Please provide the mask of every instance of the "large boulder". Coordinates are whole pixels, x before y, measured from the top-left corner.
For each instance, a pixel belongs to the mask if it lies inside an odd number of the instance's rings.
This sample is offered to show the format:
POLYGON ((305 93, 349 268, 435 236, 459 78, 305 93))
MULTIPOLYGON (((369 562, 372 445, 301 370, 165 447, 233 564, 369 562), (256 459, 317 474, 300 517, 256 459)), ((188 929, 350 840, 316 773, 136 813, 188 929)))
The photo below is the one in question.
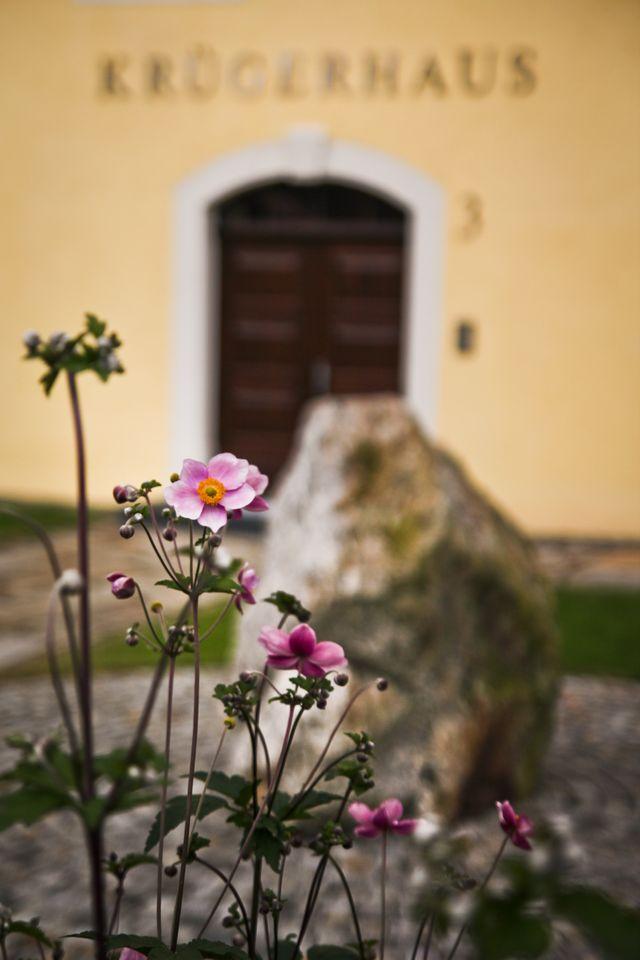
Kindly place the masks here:
MULTIPOLYGON (((313 402, 305 413, 295 450, 272 504, 263 565, 266 589, 281 588, 297 595, 311 611, 318 638, 335 640, 345 646, 354 678, 342 697, 362 680, 382 674, 389 679, 389 690, 383 696, 374 689, 360 700, 347 729, 366 728, 377 740, 377 782, 383 792, 414 798, 418 808, 452 819, 500 799, 518 797, 531 789, 549 734, 557 683, 556 644, 549 593, 528 540, 472 483, 458 462, 426 438, 400 398, 386 395, 362 398, 324 398, 313 402)), ((247 618, 240 659, 255 662, 255 635, 266 608, 247 618)))

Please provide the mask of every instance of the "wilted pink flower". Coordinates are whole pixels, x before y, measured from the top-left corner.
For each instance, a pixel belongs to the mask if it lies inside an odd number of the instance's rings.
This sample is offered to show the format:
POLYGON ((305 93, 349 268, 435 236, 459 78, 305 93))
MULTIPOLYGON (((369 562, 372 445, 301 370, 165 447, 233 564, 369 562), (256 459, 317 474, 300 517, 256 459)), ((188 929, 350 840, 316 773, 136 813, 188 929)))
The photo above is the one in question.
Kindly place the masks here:
POLYGON ((377 807, 373 809, 363 802, 353 802, 348 809, 349 813, 358 824, 354 831, 357 836, 367 838, 374 838, 381 833, 390 832, 402 835, 408 835, 414 833, 419 821, 415 819, 402 819, 403 805, 398 799, 391 798, 384 801, 377 807))
POLYGON ((107 576, 107 580, 111 583, 111 590, 113 595, 119 599, 126 599, 131 597, 135 592, 135 583, 134 579, 120 572, 114 572, 107 576))
POLYGON ((164 490, 166 502, 175 509, 177 515, 194 520, 216 532, 227 523, 227 512, 246 507, 255 497, 255 489, 247 480, 249 465, 247 460, 239 459, 230 453, 221 453, 210 459, 207 464, 191 459, 184 460, 180 478, 164 490))
POLYGON ((276 627, 263 627, 258 640, 268 652, 267 664, 278 669, 296 669, 306 677, 323 677, 328 670, 344 666, 348 664, 342 646, 330 641, 317 642, 315 631, 306 624, 300 624, 288 634, 276 627))
POLYGON ((505 801, 496 803, 500 825, 505 833, 509 836, 514 845, 524 850, 531 850, 531 844, 527 838, 533 833, 534 826, 531 820, 525 815, 517 815, 509 801, 505 801))
POLYGON ((260 579, 253 568, 246 563, 239 572, 237 578, 238 583, 240 584, 241 590, 235 595, 234 601, 237 608, 242 614, 242 603, 255 604, 256 602, 254 592, 259 585, 260 579))

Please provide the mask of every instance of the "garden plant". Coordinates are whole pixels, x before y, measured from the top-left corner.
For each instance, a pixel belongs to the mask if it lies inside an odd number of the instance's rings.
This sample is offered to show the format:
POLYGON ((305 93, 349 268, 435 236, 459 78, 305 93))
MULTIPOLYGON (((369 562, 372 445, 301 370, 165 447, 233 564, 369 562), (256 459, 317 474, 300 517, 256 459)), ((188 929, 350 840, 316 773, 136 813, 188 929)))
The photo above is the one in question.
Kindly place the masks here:
MULTIPOLYGON (((25 336, 27 357, 45 365, 41 383, 47 395, 59 379, 66 381, 74 430, 77 473, 77 569, 63 570, 46 530, 24 517, 45 548, 54 578, 46 616, 45 647, 63 733, 38 740, 16 735, 9 740, 17 755, 16 765, 2 775, 4 791, 0 798, 0 828, 32 823, 54 811, 73 810, 82 826, 90 872, 87 908, 91 929, 65 934, 90 940, 98 960, 116 950, 124 959, 241 960, 358 960, 384 959, 390 923, 386 887, 388 859, 419 828, 419 820, 404 816, 403 804, 393 796, 368 805, 363 799, 374 789, 375 744, 366 731, 348 729, 350 709, 367 689, 383 697, 388 682, 382 677, 351 690, 317 755, 306 758, 306 767, 295 790, 286 793, 282 785, 295 736, 315 711, 324 711, 336 688, 349 686, 348 650, 314 632, 311 614, 298 599, 283 590, 260 598, 258 575, 249 563, 221 561, 219 548, 229 518, 241 519, 244 511, 265 511, 268 479, 257 466, 227 451, 205 462, 188 458, 164 486, 155 480, 116 485, 113 497, 124 510, 121 538, 145 537, 158 562, 158 587, 182 596, 179 613, 169 617, 162 602, 150 601, 123 559, 122 570, 111 572, 104 588, 141 611, 125 632, 127 645, 146 644, 156 653, 155 667, 130 741, 105 754, 95 751, 85 443, 78 387, 79 374, 91 370, 104 381, 123 372, 117 353, 121 341, 93 314, 79 336, 57 334, 44 341, 34 332, 25 336), (264 602, 264 625, 256 639, 256 666, 212 690, 219 707, 218 730, 203 729, 199 716, 201 697, 201 649, 233 610, 264 602), (349 879, 348 849, 359 843, 379 845, 377 891, 379 918, 374 931, 364 929, 349 879), (323 909, 323 881, 328 871, 339 877, 344 913, 353 932, 347 943, 336 942, 330 929, 324 942, 310 946, 306 939, 312 917, 323 909), (120 915, 136 870, 156 872, 155 929, 121 930, 120 915), (189 755, 174 757, 172 734, 176 662, 187 659, 192 675, 192 731, 189 755), (139 805, 149 808, 149 829, 138 850, 117 854, 105 849, 105 823, 139 805), (190 883, 211 893, 195 937, 184 939, 183 911, 190 883), (209 850, 220 816, 238 833, 231 867, 223 870, 209 850), (293 912, 287 887, 298 884, 295 859, 315 857, 311 882, 299 910, 293 912), (223 744, 231 736, 246 742, 246 760, 232 776, 218 768, 223 744), (284 732, 279 742, 269 742, 264 726, 265 711, 282 711, 284 732), (61 620, 72 668, 72 683, 63 682, 57 640, 61 620), (145 736, 154 709, 164 714, 164 742, 154 747, 145 736), (203 630, 200 606, 212 594, 221 601, 217 619, 203 630), (198 769, 197 753, 208 753, 208 768, 198 769)), ((406 959, 428 958, 439 936, 447 934, 446 957, 453 958, 469 932, 478 944, 484 915, 470 913, 456 923, 438 908, 445 901, 434 887, 411 909, 416 928, 406 959)), ((483 878, 453 877, 460 889, 472 890, 486 908, 487 887, 509 842, 524 852, 531 850, 532 822, 498 797, 495 852, 483 878)), ((26 937, 43 959, 47 950, 58 960, 70 941, 50 937, 36 919, 16 919, 5 909, 0 918, 2 960, 24 955, 26 937)), ((524 928, 537 923, 526 956, 538 956, 548 943, 537 919, 523 917, 524 928)))

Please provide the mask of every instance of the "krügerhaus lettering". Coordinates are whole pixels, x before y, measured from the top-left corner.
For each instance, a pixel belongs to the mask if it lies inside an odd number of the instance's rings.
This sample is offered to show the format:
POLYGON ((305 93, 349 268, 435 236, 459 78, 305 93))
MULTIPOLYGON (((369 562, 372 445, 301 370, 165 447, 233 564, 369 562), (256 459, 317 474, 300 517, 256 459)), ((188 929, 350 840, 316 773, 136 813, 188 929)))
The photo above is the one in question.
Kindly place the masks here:
POLYGON ((100 94, 112 99, 189 97, 204 100, 227 95, 249 100, 266 96, 299 99, 315 96, 378 98, 392 99, 396 97, 444 99, 448 97, 478 99, 492 95, 526 98, 535 91, 538 82, 536 50, 526 45, 505 49, 486 47, 461 47, 444 53, 430 52, 414 56, 390 52, 365 51, 355 54, 330 51, 318 55, 288 49, 274 54, 247 49, 228 54, 204 44, 197 44, 181 53, 152 52, 143 56, 133 56, 124 51, 107 54, 98 62, 98 89, 100 94))

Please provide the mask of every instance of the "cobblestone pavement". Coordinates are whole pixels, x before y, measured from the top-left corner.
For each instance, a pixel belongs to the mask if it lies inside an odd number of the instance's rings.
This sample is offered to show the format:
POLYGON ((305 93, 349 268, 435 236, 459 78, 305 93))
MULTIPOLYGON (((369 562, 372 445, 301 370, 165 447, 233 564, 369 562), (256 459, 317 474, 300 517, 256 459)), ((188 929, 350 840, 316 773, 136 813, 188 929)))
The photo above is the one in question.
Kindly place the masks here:
MULTIPOLYGON (((640 753, 637 748, 640 725, 640 686, 630 682, 570 678, 565 681, 559 705, 556 728, 539 791, 527 806, 533 818, 552 818, 566 830, 572 854, 574 879, 597 885, 637 907, 640 903, 640 863, 631 853, 640 844, 640 753)), ((1 836, 0 900, 22 915, 40 914, 46 927, 60 931, 87 927, 86 878, 77 825, 69 815, 58 814, 32 827, 14 827, 1 836)), ((99 678, 96 684, 97 728, 104 746, 122 741, 130 730, 143 696, 145 680, 139 675, 99 678)), ((48 682, 43 678, 26 682, 13 682, 3 685, 0 712, 0 726, 6 731, 27 729, 42 734, 50 732, 56 723, 48 682)), ((419 845, 406 840, 400 848, 407 852, 391 879, 390 959, 405 957, 409 927, 399 919, 423 873, 419 845)), ((365 928, 374 937, 377 894, 372 886, 377 850, 363 843, 341 857, 354 879, 354 893, 363 907, 365 928)), ((130 889, 130 897, 122 918, 122 927, 154 932, 153 869, 142 868, 130 889)), ((139 849, 149 821, 148 811, 140 810, 116 818, 106 845, 121 852, 139 849)), ((174 758, 187 757, 190 721, 190 677, 184 672, 177 677, 174 758)), ((338 881, 330 877, 326 887, 328 911, 317 919, 316 932, 324 937, 344 928, 344 913, 338 881)), ((195 922, 215 894, 210 881, 201 881, 188 887, 185 908, 185 932, 195 932, 195 922)), ((478 839, 477 867, 480 872, 498 838, 493 813, 463 826, 478 839)), ((208 694, 217 675, 206 673, 203 681, 201 763, 205 765, 212 749, 214 706, 208 694)), ((590 951, 574 937, 559 931, 557 944, 549 956, 557 960, 587 960, 590 951)), ((306 867, 288 881, 295 881, 284 930, 293 929, 301 906, 297 893, 313 861, 307 854, 306 867)), ((228 868, 227 827, 215 827, 213 846, 206 854, 228 868)), ((151 738, 160 742, 160 714, 152 723, 151 738)), ((0 754, 0 768, 10 761, 5 747, 0 754)), ((233 747, 222 762, 229 764, 233 747)))

